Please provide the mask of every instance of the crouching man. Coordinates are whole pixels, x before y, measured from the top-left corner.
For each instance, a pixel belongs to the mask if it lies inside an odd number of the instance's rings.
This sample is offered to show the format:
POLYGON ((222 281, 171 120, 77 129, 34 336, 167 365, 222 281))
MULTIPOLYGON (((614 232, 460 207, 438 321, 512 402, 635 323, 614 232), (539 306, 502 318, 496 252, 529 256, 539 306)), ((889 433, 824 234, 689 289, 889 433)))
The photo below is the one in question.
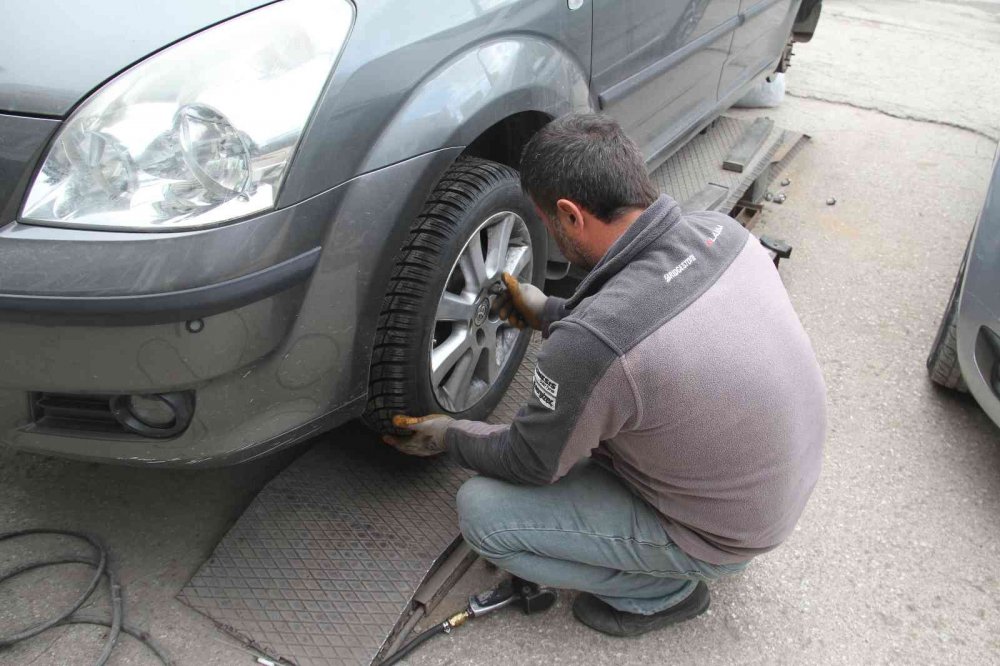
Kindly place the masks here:
POLYGON ((454 420, 444 416, 397 417, 397 425, 414 431, 410 438, 386 438, 403 451, 425 456, 447 450, 464 466, 482 474, 464 484, 458 496, 461 531, 473 549, 504 570, 536 583, 581 591, 572 607, 577 620, 615 637, 636 635, 697 616, 710 606, 709 581, 743 570, 752 558, 778 547, 792 531, 819 476, 825 432, 825 388, 814 353, 772 262, 757 241, 733 219, 714 212, 682 212, 677 202, 653 188, 639 150, 610 118, 577 114, 555 120, 527 144, 521 163, 522 184, 567 260, 590 272, 569 300, 561 300, 505 276, 508 289, 495 305, 504 319, 538 329, 545 337, 534 372, 533 394, 509 427, 454 420))

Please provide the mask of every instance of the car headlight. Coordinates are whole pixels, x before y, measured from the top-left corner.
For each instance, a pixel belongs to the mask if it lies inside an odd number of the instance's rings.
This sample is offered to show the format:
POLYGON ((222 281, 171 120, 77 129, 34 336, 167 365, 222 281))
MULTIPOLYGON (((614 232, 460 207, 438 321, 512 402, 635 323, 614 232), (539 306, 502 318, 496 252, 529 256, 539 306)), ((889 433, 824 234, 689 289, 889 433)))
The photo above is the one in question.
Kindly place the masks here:
POLYGON ((61 127, 26 198, 21 220, 29 223, 118 230, 159 231, 183 230, 217 224, 272 208, 295 147, 346 39, 353 19, 353 6, 346 0, 283 0, 232 19, 179 42, 122 73, 85 101, 61 127))

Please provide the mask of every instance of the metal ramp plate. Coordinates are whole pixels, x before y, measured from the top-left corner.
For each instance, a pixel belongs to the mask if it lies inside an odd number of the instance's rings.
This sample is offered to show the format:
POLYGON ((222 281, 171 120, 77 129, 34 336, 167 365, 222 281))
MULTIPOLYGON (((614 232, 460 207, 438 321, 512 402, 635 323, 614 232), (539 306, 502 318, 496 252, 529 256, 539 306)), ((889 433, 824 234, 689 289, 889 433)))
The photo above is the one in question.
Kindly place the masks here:
POLYGON ((770 121, 761 122, 722 116, 682 148, 650 175, 660 191, 668 194, 680 203, 684 211, 711 210, 730 213, 753 183, 761 178, 769 182, 772 162, 782 159, 790 159, 796 152, 804 135, 783 130, 770 121), (742 152, 739 158, 742 172, 728 170, 724 166, 734 152, 742 152), (746 152, 741 144, 756 146, 756 152, 746 152))
MULTIPOLYGON (((213 554, 177 597, 249 646, 274 659, 299 666, 369 664, 393 640, 412 614, 418 590, 460 540, 454 499, 460 484, 471 475, 443 458, 427 460, 405 457, 394 452, 357 424, 337 430, 334 437, 318 443, 273 479, 258 495, 218 545, 213 554)), ((527 398, 540 337, 535 337, 510 390, 490 420, 497 422, 509 421, 527 398)))

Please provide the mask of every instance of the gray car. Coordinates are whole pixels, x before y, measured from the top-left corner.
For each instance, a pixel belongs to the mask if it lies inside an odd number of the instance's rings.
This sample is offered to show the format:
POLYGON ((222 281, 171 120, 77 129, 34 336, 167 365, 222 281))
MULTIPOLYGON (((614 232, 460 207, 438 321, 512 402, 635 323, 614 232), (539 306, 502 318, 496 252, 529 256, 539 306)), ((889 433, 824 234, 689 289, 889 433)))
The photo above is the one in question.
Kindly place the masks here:
POLYGON ((1000 425, 1000 291, 997 287, 1000 277, 996 260, 1000 255, 1000 150, 994 161, 992 175, 985 202, 969 242, 927 362, 931 379, 944 387, 970 393, 994 422, 1000 425))
POLYGON ((566 275, 568 268, 520 190, 516 169, 522 145, 551 118, 574 111, 603 111, 620 120, 654 168, 765 77, 784 65, 794 40, 808 41, 820 12, 820 0, 221 0, 64 3, 40 0, 5 6, 0 53, 0 440, 9 446, 49 454, 131 464, 186 465, 236 463, 264 455, 357 417, 383 432, 396 412, 445 412, 461 418, 481 419, 500 401, 528 345, 529 337, 490 316, 489 291, 504 270, 537 284, 566 275))

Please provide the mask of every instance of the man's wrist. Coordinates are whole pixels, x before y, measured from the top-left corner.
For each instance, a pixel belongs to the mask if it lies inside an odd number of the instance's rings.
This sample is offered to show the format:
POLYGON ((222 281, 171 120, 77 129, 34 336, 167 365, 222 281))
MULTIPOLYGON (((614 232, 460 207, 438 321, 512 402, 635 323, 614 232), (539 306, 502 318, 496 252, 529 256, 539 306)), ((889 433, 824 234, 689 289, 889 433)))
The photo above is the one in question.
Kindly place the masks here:
POLYGON ((443 441, 444 447, 447 452, 451 452, 453 448, 457 445, 457 431, 455 428, 457 421, 451 421, 446 428, 443 435, 443 441))
POLYGON ((541 329, 543 337, 547 338, 549 334, 549 329, 552 324, 564 318, 567 313, 565 306, 566 299, 554 296, 548 296, 543 306, 541 316, 541 329))

